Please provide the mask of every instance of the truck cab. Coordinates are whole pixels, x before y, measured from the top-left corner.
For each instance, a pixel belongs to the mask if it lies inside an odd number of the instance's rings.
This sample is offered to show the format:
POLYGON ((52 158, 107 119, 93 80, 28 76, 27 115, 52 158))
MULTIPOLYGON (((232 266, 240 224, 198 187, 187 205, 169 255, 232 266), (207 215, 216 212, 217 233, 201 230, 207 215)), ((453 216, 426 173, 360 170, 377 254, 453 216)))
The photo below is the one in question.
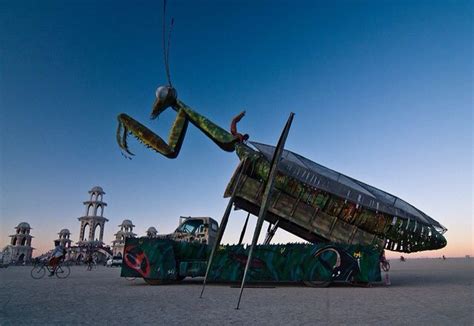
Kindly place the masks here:
POLYGON ((211 245, 213 245, 217 237, 218 225, 217 221, 209 217, 186 217, 180 216, 180 223, 178 227, 170 236, 170 238, 177 241, 194 242, 211 245))

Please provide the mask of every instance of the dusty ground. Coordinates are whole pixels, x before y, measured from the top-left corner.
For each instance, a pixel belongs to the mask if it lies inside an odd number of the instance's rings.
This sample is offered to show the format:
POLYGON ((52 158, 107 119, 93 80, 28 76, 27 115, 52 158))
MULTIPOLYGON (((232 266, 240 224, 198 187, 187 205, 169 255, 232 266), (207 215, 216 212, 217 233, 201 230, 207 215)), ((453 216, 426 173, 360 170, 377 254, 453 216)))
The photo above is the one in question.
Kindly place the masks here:
POLYGON ((129 324, 180 325, 253 325, 260 324, 283 325, 336 325, 340 324, 361 325, 371 324, 384 325, 474 325, 473 295, 474 259, 449 259, 445 261, 434 259, 420 259, 403 262, 393 261, 390 273, 391 287, 375 286, 371 288, 338 287, 322 288, 308 288, 301 286, 285 286, 270 288, 247 288, 244 292, 240 310, 235 310, 239 290, 225 285, 208 285, 203 299, 199 299, 201 286, 195 282, 187 282, 183 285, 149 286, 140 280, 128 281, 119 277, 119 269, 100 267, 88 273, 83 266, 73 267, 69 279, 47 278, 35 280, 30 277, 31 267, 11 267, 0 270, 0 325, 106 325, 129 324))

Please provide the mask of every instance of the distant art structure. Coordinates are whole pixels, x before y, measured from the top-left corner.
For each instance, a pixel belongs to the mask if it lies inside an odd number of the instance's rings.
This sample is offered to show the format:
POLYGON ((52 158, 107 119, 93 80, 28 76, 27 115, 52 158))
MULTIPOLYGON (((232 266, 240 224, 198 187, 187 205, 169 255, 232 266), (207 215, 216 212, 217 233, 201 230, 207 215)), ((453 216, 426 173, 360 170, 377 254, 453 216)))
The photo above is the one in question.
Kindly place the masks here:
POLYGON ((148 228, 146 232, 146 237, 149 238, 156 238, 158 233, 155 227, 152 226, 148 228))
POLYGON ((133 227, 135 227, 135 225, 133 225, 132 221, 126 219, 119 225, 120 229, 115 235, 115 239, 112 243, 112 250, 113 256, 118 256, 122 257, 124 252, 125 240, 128 238, 134 238, 137 236, 133 231, 133 227))
POLYGON ((85 215, 77 219, 81 222, 78 245, 81 246, 103 246, 103 238, 105 223, 109 221, 103 216, 104 210, 107 205, 103 200, 103 196, 105 193, 101 187, 95 186, 88 192, 90 195, 90 199, 82 203, 86 206, 85 215))
POLYGON ((59 241, 60 245, 66 250, 66 259, 70 259, 71 257, 71 248, 72 240, 70 240, 70 236, 71 234, 69 230, 70 229, 62 229, 58 234, 59 238, 54 241, 59 241))
POLYGON ((104 262, 111 254, 110 248, 104 244, 103 239, 105 224, 109 220, 104 217, 104 210, 107 205, 107 203, 103 201, 104 190, 100 186, 96 186, 89 190, 88 192, 90 196, 89 200, 83 202, 85 209, 85 215, 78 218, 80 222, 79 241, 77 242, 77 246, 71 248, 71 258, 81 262, 89 252, 94 252, 95 259, 99 262, 104 262))
POLYGON ((34 249, 31 245, 33 236, 30 233, 31 228, 28 222, 20 222, 16 228, 15 234, 11 235, 10 234, 11 240, 10 244, 3 249, 1 254, 2 258, 2 263, 6 264, 11 263, 27 263, 31 261, 32 257, 32 253, 34 249))

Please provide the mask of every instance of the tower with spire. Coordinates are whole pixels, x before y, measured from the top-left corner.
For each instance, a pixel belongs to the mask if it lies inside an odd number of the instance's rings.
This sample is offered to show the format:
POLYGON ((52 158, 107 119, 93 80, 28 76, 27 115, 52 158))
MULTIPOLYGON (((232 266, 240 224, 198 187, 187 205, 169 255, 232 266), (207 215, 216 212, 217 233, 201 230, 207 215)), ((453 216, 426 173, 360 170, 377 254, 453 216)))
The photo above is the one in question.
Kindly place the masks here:
POLYGON ((103 238, 105 224, 108 220, 103 216, 104 210, 107 205, 103 200, 103 196, 105 193, 101 187, 95 186, 88 192, 90 196, 89 200, 82 202, 85 206, 85 215, 77 219, 81 222, 80 228, 78 245, 83 246, 96 247, 104 245, 103 238))

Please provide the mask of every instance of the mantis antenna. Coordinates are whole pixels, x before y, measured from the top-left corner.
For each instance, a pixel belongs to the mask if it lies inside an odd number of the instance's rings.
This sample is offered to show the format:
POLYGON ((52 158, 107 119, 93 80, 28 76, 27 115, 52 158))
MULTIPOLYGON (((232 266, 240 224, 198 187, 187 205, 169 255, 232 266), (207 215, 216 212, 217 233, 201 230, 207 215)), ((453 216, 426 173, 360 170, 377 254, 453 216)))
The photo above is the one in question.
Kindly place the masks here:
POLYGON ((168 82, 170 87, 172 87, 171 78, 170 79, 169 60, 169 56, 170 42, 172 30, 174 22, 174 18, 171 19, 170 28, 168 36, 168 41, 166 47, 166 0, 164 0, 163 3, 163 33, 162 37, 163 41, 163 53, 164 61, 168 82))

